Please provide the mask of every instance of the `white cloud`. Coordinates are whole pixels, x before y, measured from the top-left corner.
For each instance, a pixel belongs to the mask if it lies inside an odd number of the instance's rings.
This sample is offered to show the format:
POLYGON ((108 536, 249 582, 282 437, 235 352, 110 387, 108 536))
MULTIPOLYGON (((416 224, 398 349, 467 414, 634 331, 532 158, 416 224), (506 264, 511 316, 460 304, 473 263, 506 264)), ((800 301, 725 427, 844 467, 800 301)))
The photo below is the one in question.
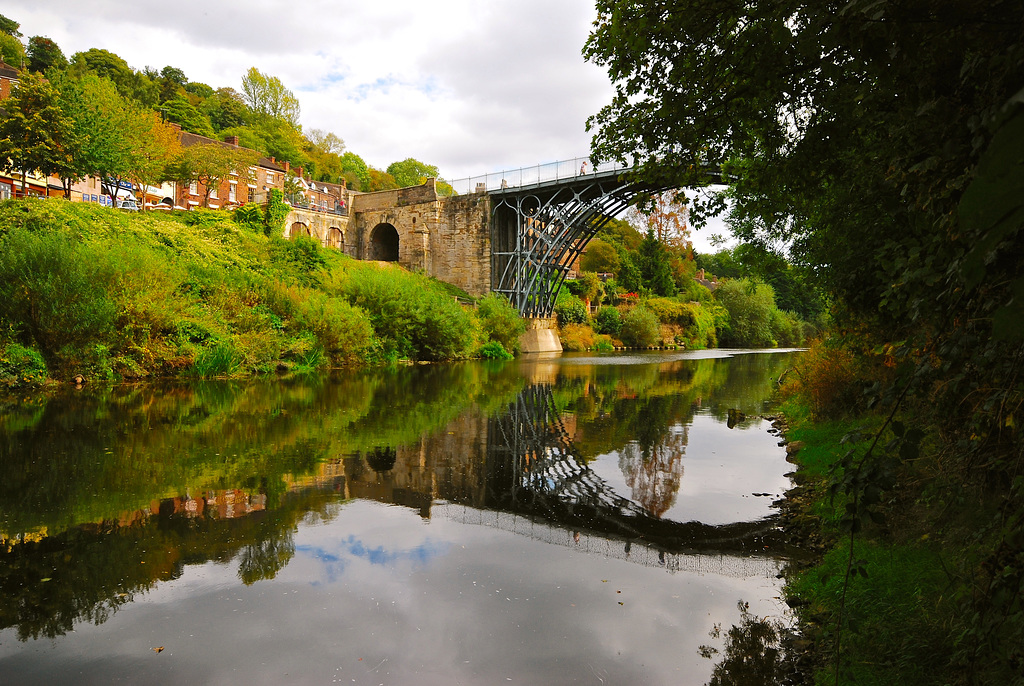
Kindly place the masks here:
POLYGON ((300 99, 303 126, 331 130, 343 138, 350 149, 378 168, 410 156, 440 167, 443 176, 455 178, 583 155, 590 149, 584 121, 610 99, 612 91, 604 72, 582 60, 581 51, 595 13, 592 0, 451 0, 439 4, 407 0, 381 2, 317 0, 295 3, 282 0, 184 0, 174 3, 144 1, 128 4, 111 0, 56 0, 5 12, 20 24, 24 36, 44 35, 54 39, 67 55, 93 48, 104 48, 124 58, 133 68, 174 66, 183 70, 190 80, 239 89, 242 75, 252 66, 281 79, 300 99))

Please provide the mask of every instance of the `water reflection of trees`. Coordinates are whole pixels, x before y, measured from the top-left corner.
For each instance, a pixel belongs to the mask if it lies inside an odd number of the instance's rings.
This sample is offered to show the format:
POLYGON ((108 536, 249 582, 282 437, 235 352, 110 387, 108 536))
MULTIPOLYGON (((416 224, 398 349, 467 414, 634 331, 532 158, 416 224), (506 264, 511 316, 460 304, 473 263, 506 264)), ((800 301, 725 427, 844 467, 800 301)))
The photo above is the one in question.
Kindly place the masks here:
POLYGON ((645 444, 638 442, 630 442, 619 452, 619 466, 631 491, 632 499, 644 507, 648 512, 660 517, 671 508, 675 501, 683 476, 683 459, 688 439, 689 427, 683 427, 677 431, 670 432, 656 443, 645 444))

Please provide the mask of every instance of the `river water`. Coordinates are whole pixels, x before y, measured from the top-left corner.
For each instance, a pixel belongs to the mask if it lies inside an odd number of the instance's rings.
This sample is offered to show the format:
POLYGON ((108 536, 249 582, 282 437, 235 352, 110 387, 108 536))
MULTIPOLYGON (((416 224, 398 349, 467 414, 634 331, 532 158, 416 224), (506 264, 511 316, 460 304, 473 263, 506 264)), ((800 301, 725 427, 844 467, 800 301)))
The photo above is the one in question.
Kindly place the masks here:
POLYGON ((704 684, 716 665, 702 645, 723 651, 724 630, 740 621, 742 602, 751 615, 782 617, 780 569, 786 555, 770 517, 772 503, 789 486, 784 452, 762 418, 774 382, 798 352, 716 351, 557 357, 349 372, 326 378, 236 382, 216 381, 69 390, 49 399, 28 398, 3 406, 0 421, 0 678, 3 684, 112 683, 267 684, 704 684))

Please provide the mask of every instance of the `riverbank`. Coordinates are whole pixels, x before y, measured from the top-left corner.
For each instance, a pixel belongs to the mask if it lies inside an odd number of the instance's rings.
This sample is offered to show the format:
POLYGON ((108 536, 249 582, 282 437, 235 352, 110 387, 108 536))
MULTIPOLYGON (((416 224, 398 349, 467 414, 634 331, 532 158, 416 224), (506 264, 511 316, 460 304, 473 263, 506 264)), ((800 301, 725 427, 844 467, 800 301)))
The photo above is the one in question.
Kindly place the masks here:
POLYGON ((807 399, 791 387, 785 389, 774 427, 784 439, 791 460, 796 466, 794 485, 780 505, 786 537, 812 554, 811 559, 789 565, 785 598, 797 617, 797 636, 782 645, 810 684, 927 684, 1020 683, 1020 624, 1012 613, 1014 597, 1006 597, 1003 616, 986 609, 980 598, 993 587, 991 560, 1009 547, 1000 530, 993 526, 1003 506, 998 491, 945 467, 946 450, 939 441, 920 438, 940 431, 911 409, 891 415, 882 411, 861 411, 834 418, 815 416, 807 399), (876 459, 884 450, 887 454, 901 456, 901 460, 876 459))
POLYGON ((473 300, 452 285, 390 265, 357 261, 305 237, 283 241, 222 211, 128 214, 90 204, 48 200, 0 202, 0 386, 16 388, 56 381, 128 380, 167 377, 236 377, 396 362, 509 356, 516 348, 523 323, 508 303, 492 296, 480 300, 476 308, 459 303, 473 300))

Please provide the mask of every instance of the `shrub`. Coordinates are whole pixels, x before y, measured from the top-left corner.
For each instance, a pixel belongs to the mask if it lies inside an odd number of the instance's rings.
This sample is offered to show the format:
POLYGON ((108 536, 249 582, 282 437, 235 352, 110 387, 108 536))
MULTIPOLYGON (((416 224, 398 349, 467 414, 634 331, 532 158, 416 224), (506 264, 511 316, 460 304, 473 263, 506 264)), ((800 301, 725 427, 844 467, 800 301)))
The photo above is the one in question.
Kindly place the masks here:
POLYGON ((290 206, 283 202, 283 194, 281 190, 275 188, 270 190, 268 194, 268 200, 264 214, 263 231, 268 236, 282 236, 284 228, 284 222, 291 210, 290 206))
POLYGON ((622 321, 620 313, 616 307, 605 306, 601 308, 596 314, 594 326, 595 331, 600 334, 605 334, 613 336, 618 336, 622 325, 622 321))
POLYGON ((637 306, 625 314, 622 319, 622 326, 620 332, 620 337, 626 346, 644 348, 655 344, 660 334, 659 322, 656 316, 644 306, 637 306))
POLYGON ((514 359, 514 355, 505 349, 501 342, 496 340, 490 340, 479 348, 477 353, 482 359, 495 360, 509 360, 514 359))
POLYGON ((525 331, 525 323, 518 313, 505 296, 501 294, 492 293, 479 300, 476 312, 482 326, 483 334, 488 341, 500 343, 504 351, 514 353, 519 350, 520 343, 519 338, 525 331))
POLYGON ((807 352, 802 354, 796 368, 795 390, 817 419, 833 419, 856 411, 863 401, 862 384, 859 380, 865 375, 850 351, 831 340, 815 342, 807 352))
POLYGON ((772 312, 776 310, 773 289, 765 284, 754 283, 747 279, 736 279, 723 282, 715 292, 715 298, 729 312, 729 323, 721 332, 721 341, 728 345, 747 347, 775 346, 776 342, 772 334, 772 312))
POLYGON ((0 245, 0 319, 15 325, 24 324, 23 334, 51 361, 57 360, 61 349, 67 346, 83 346, 108 341, 113 332, 117 307, 107 292, 113 276, 105 255, 97 249, 72 243, 69 236, 58 233, 39 233, 19 229, 11 231, 0 245))
POLYGON ((645 302, 645 306, 664 324, 677 324, 684 327, 692 326, 694 322, 692 311, 688 304, 671 298, 659 297, 651 297, 645 302))
POLYGON ((314 292, 309 297, 298 304, 297 319, 304 327, 313 332, 326 357, 323 363, 352 362, 363 357, 373 342, 374 330, 365 312, 343 300, 314 292))
POLYGON ((377 355, 384 359, 400 358, 442 360, 467 357, 476 339, 476 327, 473 317, 449 296, 428 287, 424 279, 399 269, 369 266, 349 271, 345 278, 340 279, 331 286, 351 304, 363 309, 367 314, 378 339, 377 355))
POLYGON ((233 216, 235 222, 255 232, 263 232, 265 225, 264 213, 260 205, 253 203, 248 203, 235 209, 233 216))
POLYGON ((595 338, 594 345, 594 349, 600 352, 610 352, 614 351, 614 345, 609 335, 600 335, 595 338))
POLYGON ((13 388, 25 385, 37 384, 45 380, 47 373, 46 365, 41 355, 36 351, 16 343, 10 343, 0 351, 0 384, 13 388))
POLYGON ((216 341, 211 345, 202 349, 193 366, 193 370, 196 375, 204 378, 234 375, 240 368, 240 359, 230 342, 224 341, 216 341))
POLYGON ((572 324, 586 324, 589 319, 587 308, 585 304, 578 298, 572 295, 559 296, 555 309, 558 320, 559 326, 562 327, 572 324))
POLYGON ((594 346, 594 333, 590 326, 582 324, 569 324, 560 328, 559 336, 563 349, 567 351, 576 352, 588 350, 594 346))

